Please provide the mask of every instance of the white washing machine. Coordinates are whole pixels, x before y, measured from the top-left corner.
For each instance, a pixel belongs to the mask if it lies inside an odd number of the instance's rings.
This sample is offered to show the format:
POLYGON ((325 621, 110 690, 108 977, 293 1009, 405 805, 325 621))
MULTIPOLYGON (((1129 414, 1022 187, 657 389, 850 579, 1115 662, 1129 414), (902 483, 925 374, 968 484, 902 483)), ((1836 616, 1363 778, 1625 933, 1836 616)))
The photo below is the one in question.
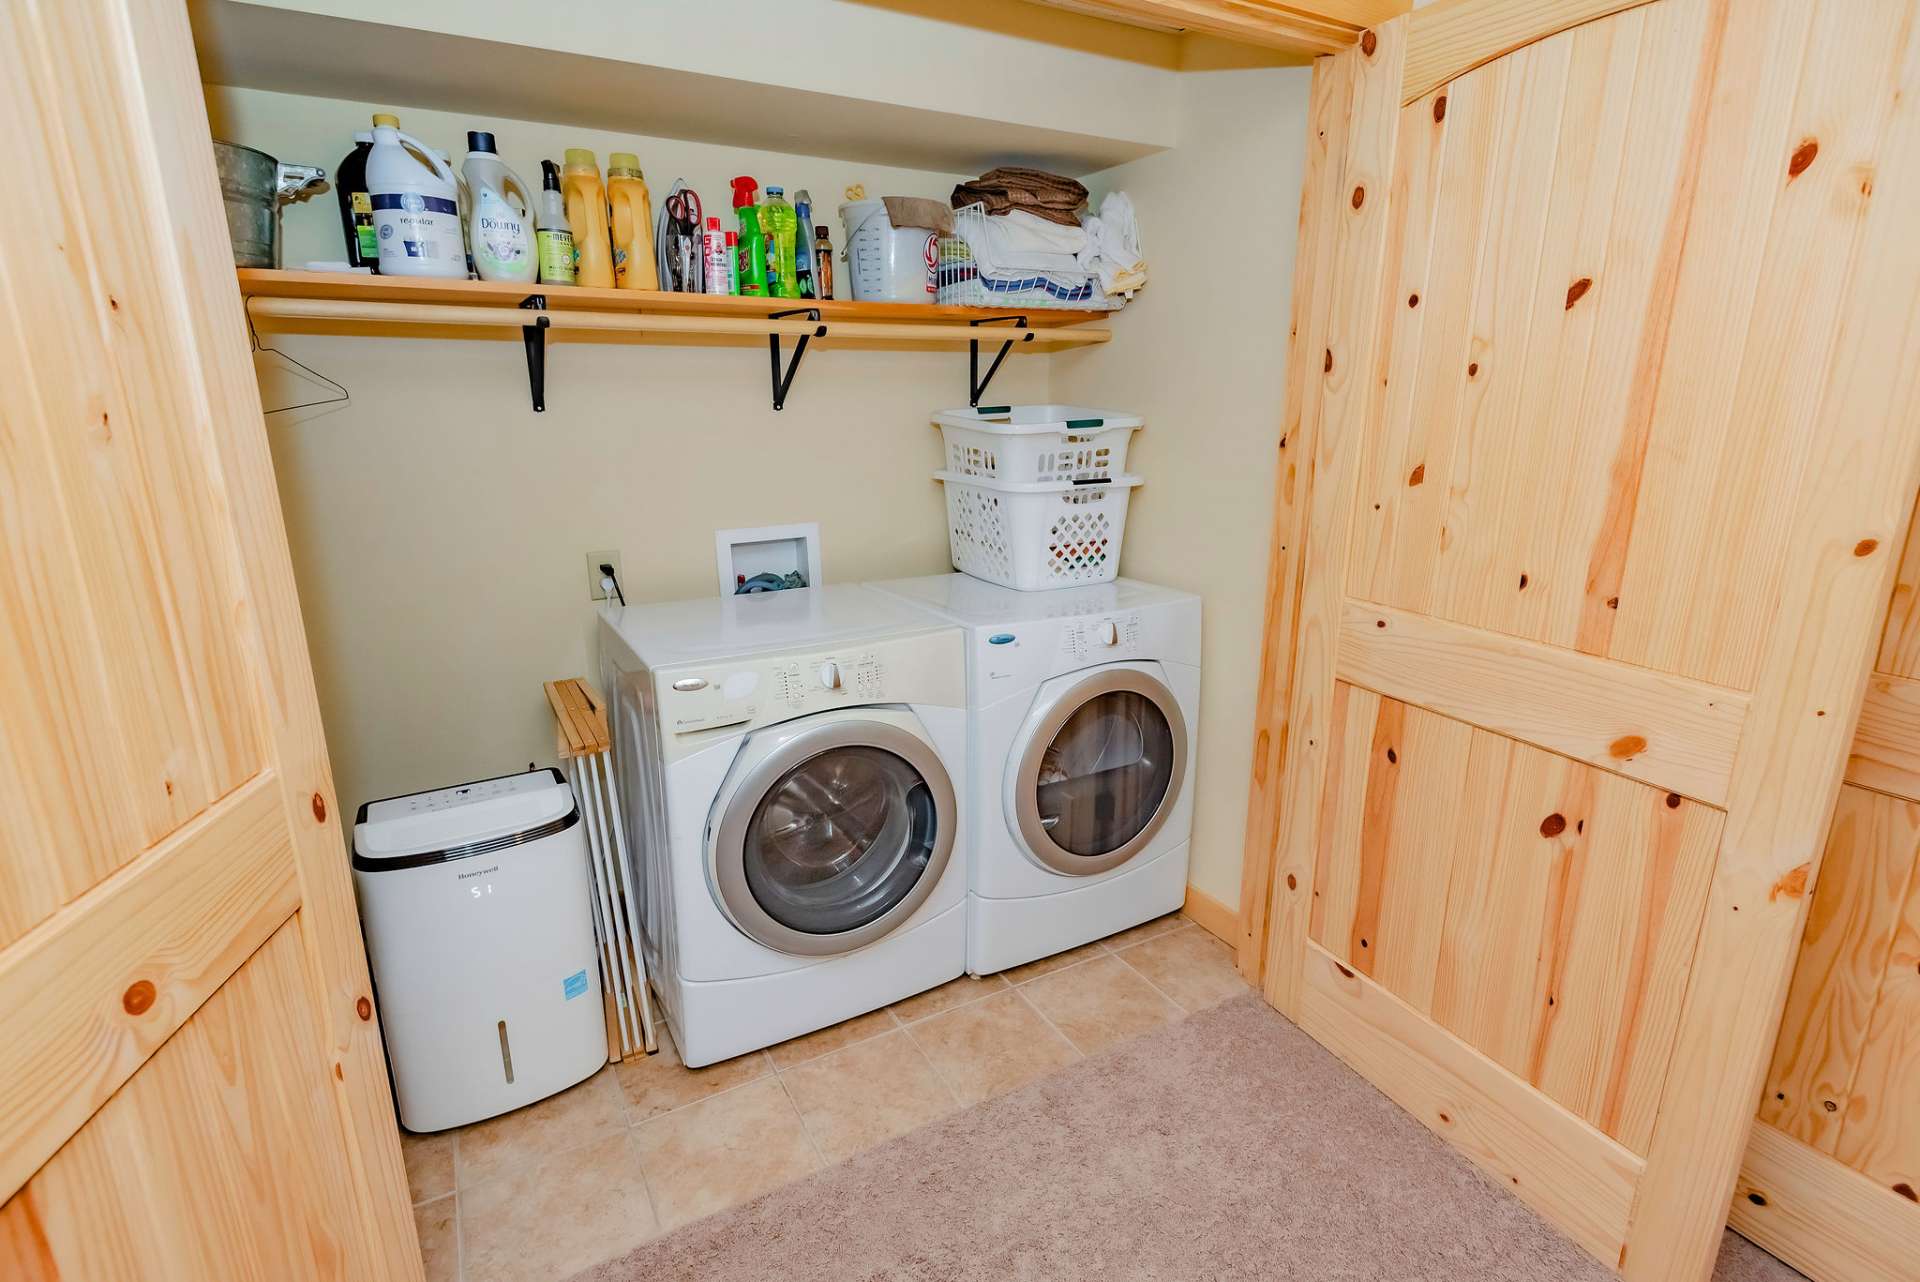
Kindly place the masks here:
POLYGON ((1198 720, 1201 602, 1191 594, 1129 580, 1044 592, 1018 592, 956 573, 869 585, 967 628, 972 789, 963 815, 971 834, 968 970, 984 975, 1068 949, 1182 907, 1186 888, 1198 720))
POLYGON ((965 668, 961 632, 891 597, 850 584, 744 596, 608 608, 600 615, 601 674, 609 695, 620 800, 640 892, 644 959, 678 1048, 689 1067, 708 1064, 818 1029, 939 985, 964 973, 966 952, 966 877, 962 839, 966 751, 965 668))

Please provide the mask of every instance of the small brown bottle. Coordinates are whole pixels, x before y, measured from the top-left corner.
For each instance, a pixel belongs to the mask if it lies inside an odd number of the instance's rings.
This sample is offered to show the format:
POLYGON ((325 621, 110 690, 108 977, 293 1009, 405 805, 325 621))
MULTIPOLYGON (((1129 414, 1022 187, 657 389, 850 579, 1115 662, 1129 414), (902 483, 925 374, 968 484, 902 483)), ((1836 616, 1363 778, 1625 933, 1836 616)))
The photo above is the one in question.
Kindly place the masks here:
POLYGON ((813 283, 814 297, 818 299, 831 299, 833 295, 832 247, 827 226, 819 224, 814 228, 815 236, 813 273, 813 283))

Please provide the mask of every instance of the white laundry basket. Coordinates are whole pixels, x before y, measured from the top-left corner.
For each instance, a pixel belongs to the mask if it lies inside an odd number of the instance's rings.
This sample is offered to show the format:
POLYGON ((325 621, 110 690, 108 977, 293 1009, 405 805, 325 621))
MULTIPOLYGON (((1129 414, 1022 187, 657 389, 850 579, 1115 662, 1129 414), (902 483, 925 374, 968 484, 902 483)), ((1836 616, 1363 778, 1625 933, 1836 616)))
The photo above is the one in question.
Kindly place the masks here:
POLYGON ((954 568, 971 576, 1021 591, 1047 590, 1111 581, 1117 577, 1130 491, 1142 483, 1140 476, 1118 475, 1098 483, 1008 483, 983 480, 949 471, 934 474, 944 484, 951 559, 954 568))
POLYGON ((932 421, 942 430, 946 471, 962 477, 1017 484, 1106 481, 1124 474, 1130 435, 1144 424, 1140 417, 1080 406, 1046 404, 955 409, 934 414, 932 421))

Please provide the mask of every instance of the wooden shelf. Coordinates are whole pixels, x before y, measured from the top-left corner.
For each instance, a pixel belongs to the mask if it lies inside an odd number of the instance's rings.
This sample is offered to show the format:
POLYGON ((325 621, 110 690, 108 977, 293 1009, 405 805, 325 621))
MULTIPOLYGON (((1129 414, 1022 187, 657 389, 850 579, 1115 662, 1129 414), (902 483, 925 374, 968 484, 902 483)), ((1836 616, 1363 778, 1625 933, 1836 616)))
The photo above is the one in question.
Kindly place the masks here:
MULTIPOLYGON (((764 321, 771 312, 818 307, 823 323, 851 322, 911 325, 967 325, 984 318, 1020 315, 1035 329, 1076 327, 1107 318, 1108 312, 1058 309, 995 309, 924 304, 765 298, 457 280, 443 280, 354 274, 242 268, 237 273, 242 294, 249 299, 308 300, 518 309, 529 296, 543 295, 548 316, 585 312, 614 315, 689 316, 764 321)), ((257 315, 278 315, 278 309, 254 309, 257 315)))
POLYGON ((878 350, 948 347, 969 349, 972 371, 969 387, 975 404, 1006 353, 1100 344, 1111 338, 1105 312, 743 297, 242 268, 237 277, 250 321, 259 329, 283 332, 417 338, 524 338, 536 410, 544 407, 544 349, 548 339, 688 345, 770 345, 773 362, 773 402, 778 410, 807 344, 878 350), (794 341, 792 363, 782 373, 779 347, 783 338, 794 341), (998 351, 983 377, 980 371, 980 344, 998 351))

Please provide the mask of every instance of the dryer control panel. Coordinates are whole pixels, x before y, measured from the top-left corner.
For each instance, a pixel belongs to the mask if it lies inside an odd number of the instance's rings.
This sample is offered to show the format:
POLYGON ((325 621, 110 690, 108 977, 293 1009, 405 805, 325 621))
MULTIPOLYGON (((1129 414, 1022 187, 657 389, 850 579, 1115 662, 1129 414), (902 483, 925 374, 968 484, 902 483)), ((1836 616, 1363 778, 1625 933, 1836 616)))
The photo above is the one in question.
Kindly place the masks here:
POLYGON ((958 656, 960 641, 958 631, 910 638, 891 638, 828 649, 729 662, 694 669, 677 668, 658 674, 661 723, 675 735, 753 723, 770 723, 837 707, 890 702, 920 702, 964 706, 964 667, 958 656))
POLYGON ((1102 662, 1116 651, 1136 651, 1141 644, 1141 619, 1138 611, 1119 614, 1097 616, 1069 621, 1062 629, 1061 651, 1078 664, 1084 665, 1102 662))

